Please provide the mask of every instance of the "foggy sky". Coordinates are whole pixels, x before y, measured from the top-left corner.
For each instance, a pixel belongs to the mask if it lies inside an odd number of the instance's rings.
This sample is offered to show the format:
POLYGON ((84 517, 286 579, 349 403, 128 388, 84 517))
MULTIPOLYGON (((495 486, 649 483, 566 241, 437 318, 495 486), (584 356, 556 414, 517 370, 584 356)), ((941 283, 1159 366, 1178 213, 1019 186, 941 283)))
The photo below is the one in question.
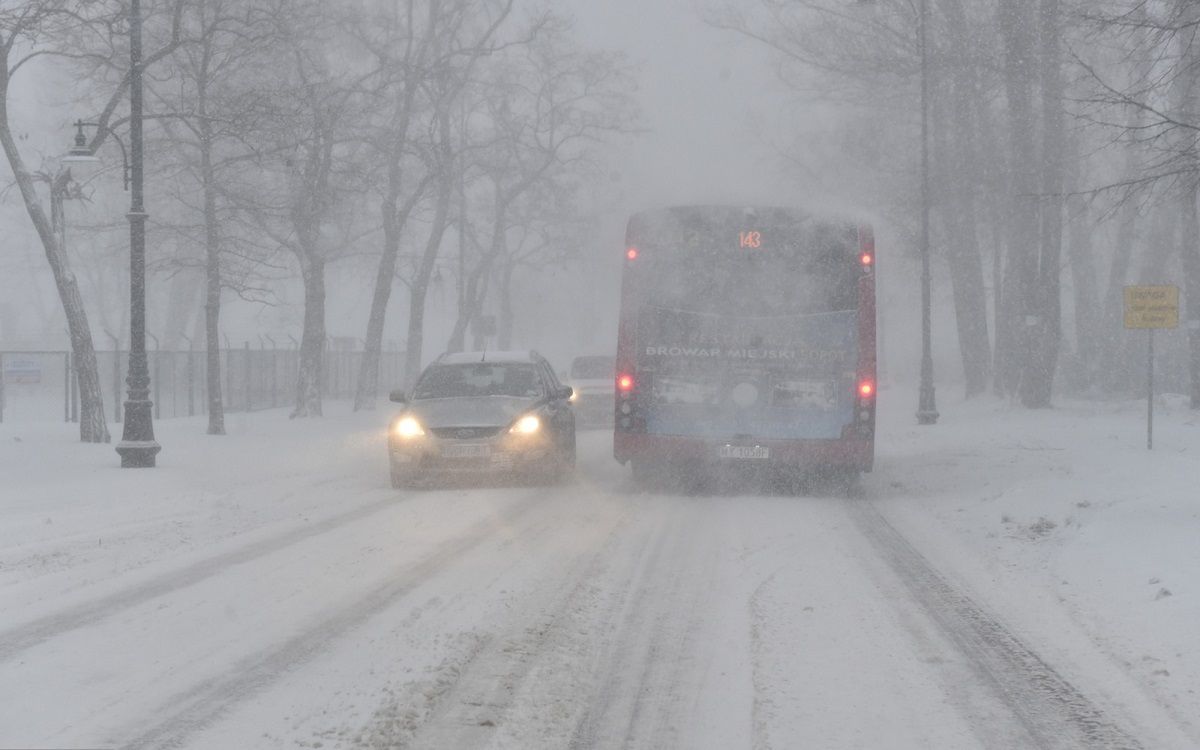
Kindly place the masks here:
POLYGON ((708 202, 780 202, 780 194, 793 191, 779 176, 756 130, 755 121, 778 112, 773 74, 764 53, 732 34, 709 27, 700 18, 697 4, 691 0, 611 0, 599 3, 588 0, 568 0, 582 43, 625 53, 639 68, 639 99, 648 130, 615 160, 612 171, 620 177, 627 210, 634 211, 646 206, 708 202))

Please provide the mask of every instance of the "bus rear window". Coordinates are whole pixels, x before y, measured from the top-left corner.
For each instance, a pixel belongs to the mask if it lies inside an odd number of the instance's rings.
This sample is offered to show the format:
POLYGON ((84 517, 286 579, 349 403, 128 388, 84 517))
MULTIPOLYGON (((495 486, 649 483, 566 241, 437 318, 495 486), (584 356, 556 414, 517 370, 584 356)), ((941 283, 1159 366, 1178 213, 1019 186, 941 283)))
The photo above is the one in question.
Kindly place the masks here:
POLYGON ((856 252, 858 239, 850 227, 802 221, 765 221, 744 218, 738 212, 709 214, 698 212, 683 214, 672 211, 654 215, 631 232, 633 242, 639 249, 638 259, 631 265, 638 277, 637 287, 644 302, 681 311, 748 316, 780 316, 820 313, 856 309, 857 284, 861 271, 856 252))

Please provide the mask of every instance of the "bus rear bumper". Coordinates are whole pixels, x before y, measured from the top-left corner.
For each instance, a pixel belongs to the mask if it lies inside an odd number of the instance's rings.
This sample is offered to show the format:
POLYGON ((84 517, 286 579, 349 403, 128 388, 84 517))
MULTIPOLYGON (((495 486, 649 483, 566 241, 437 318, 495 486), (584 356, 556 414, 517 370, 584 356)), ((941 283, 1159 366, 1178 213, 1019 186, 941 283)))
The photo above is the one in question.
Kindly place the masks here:
POLYGON ((746 440, 726 441, 687 437, 621 433, 617 431, 614 435, 614 456, 622 465, 632 460, 669 464, 695 464, 751 468, 755 466, 804 471, 843 470, 869 472, 873 469, 874 446, 871 438, 790 440, 746 440), (767 458, 728 458, 722 456, 722 449, 727 446, 749 448, 758 447, 767 448, 767 458))

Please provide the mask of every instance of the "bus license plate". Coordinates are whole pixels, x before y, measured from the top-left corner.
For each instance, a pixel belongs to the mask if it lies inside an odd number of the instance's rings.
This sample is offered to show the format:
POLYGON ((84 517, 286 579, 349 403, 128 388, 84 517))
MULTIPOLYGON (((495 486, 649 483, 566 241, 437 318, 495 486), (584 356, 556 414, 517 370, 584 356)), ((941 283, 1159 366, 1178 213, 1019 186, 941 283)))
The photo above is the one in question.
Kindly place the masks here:
POLYGON ((739 446, 725 445, 720 447, 719 452, 720 458, 727 459, 751 459, 762 460, 769 459, 769 448, 764 446, 739 446))
POLYGON ((490 446, 486 444, 461 444, 459 445, 447 445, 442 447, 441 455, 445 458, 485 458, 490 456, 490 446))

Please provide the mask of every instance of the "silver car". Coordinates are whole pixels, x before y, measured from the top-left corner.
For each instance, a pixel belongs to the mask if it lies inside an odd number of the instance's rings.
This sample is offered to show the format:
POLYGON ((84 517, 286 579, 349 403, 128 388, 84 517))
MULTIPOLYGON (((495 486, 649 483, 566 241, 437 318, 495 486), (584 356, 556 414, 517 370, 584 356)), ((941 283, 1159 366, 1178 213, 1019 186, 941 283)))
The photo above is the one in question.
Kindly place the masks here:
POLYGON ((391 422, 388 441, 392 486, 407 487, 436 476, 507 474, 546 480, 560 479, 573 468, 575 460, 575 416, 569 402, 573 390, 559 382, 548 362, 535 352, 499 352, 456 353, 444 355, 424 370, 410 394, 393 390, 391 400, 406 406, 391 422))

